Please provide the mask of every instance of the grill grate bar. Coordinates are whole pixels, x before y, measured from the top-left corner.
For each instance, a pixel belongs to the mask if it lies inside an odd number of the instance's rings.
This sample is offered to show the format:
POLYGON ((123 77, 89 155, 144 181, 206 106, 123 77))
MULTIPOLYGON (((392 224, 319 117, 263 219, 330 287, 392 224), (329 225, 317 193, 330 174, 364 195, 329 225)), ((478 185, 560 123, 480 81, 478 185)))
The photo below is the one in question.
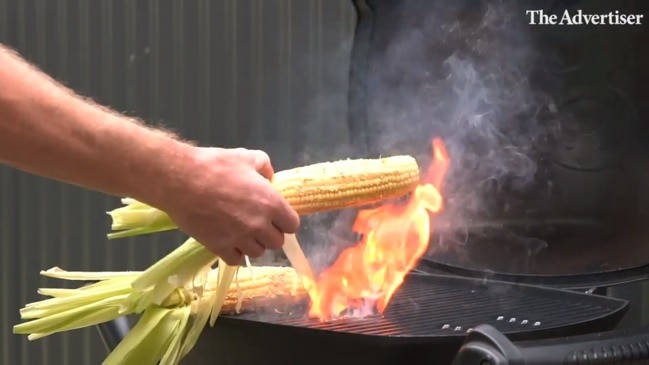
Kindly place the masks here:
MULTIPOLYGON (((441 276, 414 276, 409 278, 395 296, 384 316, 361 319, 345 319, 322 323, 306 319, 305 310, 289 315, 266 318, 266 322, 288 326, 305 327, 330 331, 382 336, 435 336, 462 335, 469 329, 480 324, 488 323, 503 331, 536 331, 574 323, 579 323, 604 316, 625 307, 626 302, 552 289, 520 286, 514 284, 486 283, 485 281, 441 276)), ((254 314, 238 317, 255 320, 259 320, 254 314)))

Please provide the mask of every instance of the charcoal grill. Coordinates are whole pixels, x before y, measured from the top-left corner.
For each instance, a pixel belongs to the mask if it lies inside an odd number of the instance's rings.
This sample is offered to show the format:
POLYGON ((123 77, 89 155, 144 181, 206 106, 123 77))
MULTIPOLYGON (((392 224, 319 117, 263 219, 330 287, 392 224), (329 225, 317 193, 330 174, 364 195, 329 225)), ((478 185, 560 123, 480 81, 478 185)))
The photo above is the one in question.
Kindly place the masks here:
MULTIPOLYGON (((445 213, 436 218, 430 251, 396 294, 384 317, 318 323, 305 319, 306 304, 291 308, 290 313, 259 313, 221 317, 214 328, 207 328, 184 363, 192 364, 274 364, 433 364, 476 365, 561 364, 568 363, 629 364, 649 362, 649 328, 616 329, 630 303, 607 296, 603 288, 649 278, 649 193, 649 122, 648 91, 649 38, 646 25, 635 27, 532 27, 524 23, 526 8, 560 14, 564 11, 642 13, 649 22, 648 1, 518 0, 352 0, 358 15, 351 61, 349 92, 349 127, 352 146, 361 157, 400 152, 415 155, 425 166, 430 156, 430 137, 444 138, 453 162, 445 190, 445 213)), ((125 332, 110 322, 100 327, 109 350, 125 332)), ((303 242, 318 242, 305 231, 303 242)))

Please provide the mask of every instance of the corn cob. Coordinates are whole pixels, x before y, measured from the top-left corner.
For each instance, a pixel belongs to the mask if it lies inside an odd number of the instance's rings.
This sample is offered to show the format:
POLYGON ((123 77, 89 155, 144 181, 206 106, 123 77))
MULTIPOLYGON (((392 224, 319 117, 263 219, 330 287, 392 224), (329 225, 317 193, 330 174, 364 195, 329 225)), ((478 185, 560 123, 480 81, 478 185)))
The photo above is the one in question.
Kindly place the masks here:
MULTIPOLYGON (((56 278, 72 280, 101 280, 94 284, 75 289, 41 288, 38 293, 52 298, 28 304, 20 311, 22 318, 30 321, 14 326, 14 334, 27 334, 31 341, 59 332, 86 327, 109 321, 122 316, 134 313, 138 303, 130 302, 128 294, 133 292, 130 282, 142 272, 113 272, 103 273, 81 272, 69 272, 56 268, 44 271, 40 275, 56 278)), ((222 307, 219 312, 223 314, 232 314, 263 310, 272 310, 287 304, 307 297, 307 293, 293 268, 277 266, 261 266, 263 267, 240 268, 229 287, 222 307)), ((209 271, 204 278, 204 282, 197 280, 198 286, 191 285, 176 289, 162 301, 160 306, 148 306, 140 320, 144 324, 153 316, 163 316, 171 321, 183 320, 188 323, 194 321, 201 313, 206 321, 210 309, 201 311, 196 308, 200 301, 211 298, 219 287, 218 268, 209 271), (195 311, 189 310, 195 305, 195 311)), ((137 331, 131 338, 125 339, 126 343, 143 341, 137 338, 137 331)), ((188 343, 181 341, 181 345, 192 347, 188 343)))
MULTIPOLYGON (((255 311, 259 309, 274 309, 276 305, 281 304, 293 303, 307 297, 307 293, 294 268, 278 266, 261 266, 263 267, 240 268, 237 272, 235 278, 228 291, 220 314, 226 313, 231 314, 255 311)), ((216 290, 216 270, 211 270, 206 285, 206 291, 211 292, 216 290)))
MULTIPOLYGON (((319 163, 277 172, 272 179, 272 184, 300 215, 316 213, 359 206, 405 195, 415 189, 420 179, 417 161, 412 157, 405 154, 377 159, 353 159, 319 163)), ((177 228, 167 214, 155 208, 131 198, 125 198, 121 200, 125 206, 108 212, 112 219, 111 229, 115 232, 108 233, 108 238, 121 238, 169 230, 177 228)))
POLYGON ((410 156, 395 156, 379 159, 367 159, 345 160, 333 162, 325 162, 278 172, 273 178, 272 184, 284 197, 299 214, 303 215, 353 207, 367 204, 390 198, 402 196, 415 189, 420 179, 418 165, 414 158, 410 156))

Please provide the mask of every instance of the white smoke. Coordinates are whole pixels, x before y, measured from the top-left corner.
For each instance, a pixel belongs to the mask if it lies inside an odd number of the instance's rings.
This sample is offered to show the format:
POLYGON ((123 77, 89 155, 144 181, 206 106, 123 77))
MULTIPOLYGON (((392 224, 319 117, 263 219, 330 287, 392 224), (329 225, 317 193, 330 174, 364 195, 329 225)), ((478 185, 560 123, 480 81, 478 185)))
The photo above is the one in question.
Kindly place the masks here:
MULTIPOLYGON (((559 83, 549 70, 556 68, 550 54, 541 55, 526 23, 525 2, 507 1, 480 2, 462 1, 402 1, 380 15, 400 24, 400 31, 377 28, 373 37, 381 45, 372 47, 372 60, 368 66, 367 105, 367 125, 363 133, 370 146, 348 145, 345 138, 330 139, 323 150, 308 149, 302 160, 318 160, 352 156, 377 156, 406 153, 416 156, 422 167, 427 166, 431 156, 431 138, 442 137, 452 160, 444 191, 447 206, 435 226, 450 225, 460 227, 476 220, 525 210, 527 203, 525 194, 540 188, 538 175, 545 173, 539 164, 556 127, 540 115, 553 103, 548 96, 559 83)), ((306 227, 310 234, 308 240, 315 240, 313 250, 319 264, 326 265, 336 255, 334 249, 353 240, 343 229, 332 229, 332 221, 349 229, 350 213, 345 212, 342 217, 325 215, 309 218, 306 227)), ((314 105, 320 116, 334 115, 340 118, 340 104, 346 95, 339 92, 331 95, 319 95, 314 105)), ((335 71, 333 80, 338 80, 350 69, 339 51, 327 59, 328 68, 335 71)), ((535 245, 533 252, 542 246, 535 245)))

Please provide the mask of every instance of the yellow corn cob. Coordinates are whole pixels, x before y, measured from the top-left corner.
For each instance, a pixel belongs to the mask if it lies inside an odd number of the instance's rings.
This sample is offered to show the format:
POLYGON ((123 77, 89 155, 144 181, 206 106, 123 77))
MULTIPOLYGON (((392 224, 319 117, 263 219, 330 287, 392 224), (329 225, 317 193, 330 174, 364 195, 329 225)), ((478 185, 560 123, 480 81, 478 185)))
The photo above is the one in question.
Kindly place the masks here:
POLYGON ((273 178, 272 184, 300 215, 352 207, 367 204, 386 199, 405 195, 416 187, 420 180, 418 164, 412 156, 393 156, 380 159, 355 159, 318 163, 311 165, 277 172, 273 178))
MULTIPOLYGON (((289 267, 273 266, 239 268, 234 281, 230 286, 220 313, 240 313, 254 311, 258 309, 276 309, 277 305, 289 305, 307 297, 307 292, 295 270, 289 267)), ((209 275, 205 290, 209 292, 216 290, 216 270, 212 270, 209 275)))

